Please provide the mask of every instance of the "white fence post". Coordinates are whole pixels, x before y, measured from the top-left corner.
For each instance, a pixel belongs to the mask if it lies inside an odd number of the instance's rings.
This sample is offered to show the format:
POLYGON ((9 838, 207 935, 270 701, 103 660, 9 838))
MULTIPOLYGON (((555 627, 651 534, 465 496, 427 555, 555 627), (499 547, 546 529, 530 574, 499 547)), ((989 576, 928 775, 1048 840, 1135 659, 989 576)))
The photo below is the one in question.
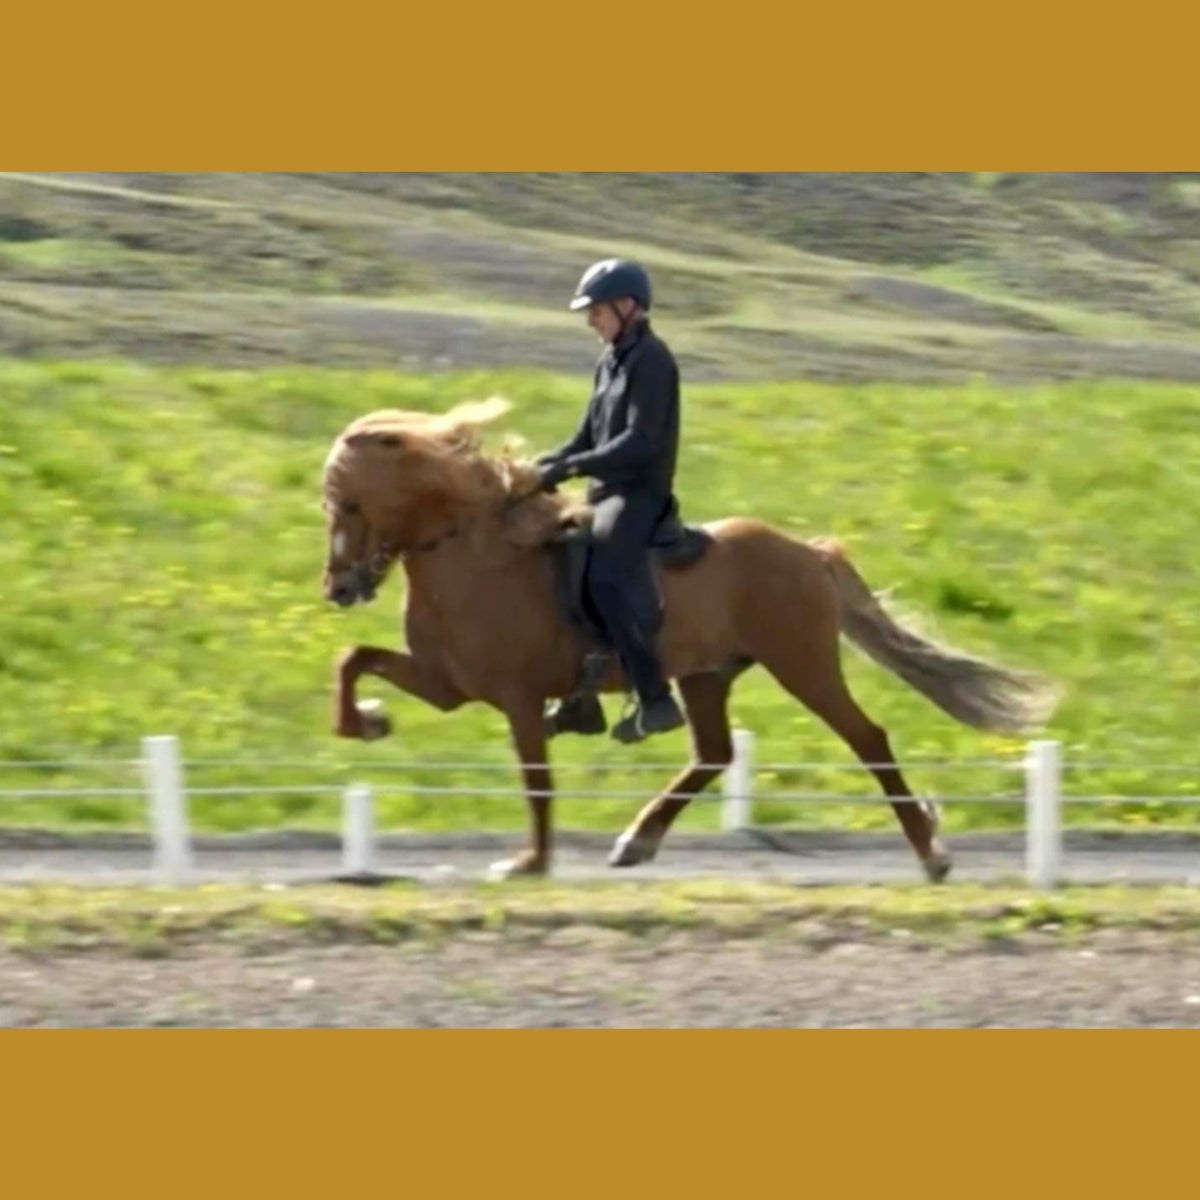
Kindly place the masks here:
POLYGON ((155 870, 160 882, 168 886, 178 886, 185 882, 192 865, 186 798, 178 738, 170 735, 145 737, 142 742, 144 768, 150 823, 153 837, 155 870))
POLYGON ((755 736, 751 730, 739 729, 732 732, 733 760, 722 778, 724 796, 721 813, 721 825, 723 830, 729 831, 747 829, 752 825, 752 782, 755 736))
POLYGON ((343 796, 343 872, 348 875, 368 875, 374 872, 374 830, 372 793, 369 784, 351 784, 345 790, 343 796))
POLYGON ((1042 740, 1029 743, 1026 761, 1026 868, 1028 882, 1033 888, 1052 889, 1058 881, 1061 862, 1061 745, 1056 741, 1042 740))

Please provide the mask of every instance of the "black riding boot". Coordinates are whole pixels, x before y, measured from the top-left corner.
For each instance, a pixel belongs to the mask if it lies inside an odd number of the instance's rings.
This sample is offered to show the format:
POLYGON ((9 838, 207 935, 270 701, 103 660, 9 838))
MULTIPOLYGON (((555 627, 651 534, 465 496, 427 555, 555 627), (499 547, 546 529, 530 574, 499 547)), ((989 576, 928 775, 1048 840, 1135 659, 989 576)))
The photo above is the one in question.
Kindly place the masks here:
POLYGON ((593 651, 585 657, 580 680, 574 691, 548 708, 544 718, 546 737, 551 738, 562 733, 573 733, 591 735, 603 733, 607 727, 606 717, 597 691, 610 656, 602 652, 593 651))
POLYGON ((635 707, 614 726, 611 736, 622 743, 635 743, 655 734, 667 732, 684 726, 685 718, 673 696, 653 644, 643 624, 635 619, 622 629, 612 631, 620 656, 636 697, 635 707))
POLYGON ((545 715, 545 731, 548 738, 564 733, 574 733, 584 735, 602 734, 607 728, 607 720, 599 697, 594 693, 575 693, 550 706, 545 715))

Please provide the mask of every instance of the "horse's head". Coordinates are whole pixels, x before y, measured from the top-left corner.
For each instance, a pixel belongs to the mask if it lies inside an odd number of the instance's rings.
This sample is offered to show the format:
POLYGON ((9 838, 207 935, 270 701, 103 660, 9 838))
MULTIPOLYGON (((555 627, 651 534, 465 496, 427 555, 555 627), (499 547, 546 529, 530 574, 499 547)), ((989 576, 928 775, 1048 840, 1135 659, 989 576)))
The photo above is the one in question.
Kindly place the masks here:
POLYGON ((327 521, 328 550, 323 581, 325 598, 344 607, 372 600, 399 552, 390 535, 395 519, 394 505, 384 501, 393 491, 388 485, 396 470, 404 446, 398 435, 349 430, 336 441, 324 468, 323 503, 327 521))
POLYGON ((456 531, 466 505, 477 503, 496 485, 494 474, 480 471, 476 454, 480 426, 508 409, 505 401, 495 400, 460 406, 443 415, 384 409, 356 420, 337 438, 325 464, 323 487, 329 548, 322 586, 327 599, 344 607, 372 600, 397 558, 417 550, 431 549, 456 531))

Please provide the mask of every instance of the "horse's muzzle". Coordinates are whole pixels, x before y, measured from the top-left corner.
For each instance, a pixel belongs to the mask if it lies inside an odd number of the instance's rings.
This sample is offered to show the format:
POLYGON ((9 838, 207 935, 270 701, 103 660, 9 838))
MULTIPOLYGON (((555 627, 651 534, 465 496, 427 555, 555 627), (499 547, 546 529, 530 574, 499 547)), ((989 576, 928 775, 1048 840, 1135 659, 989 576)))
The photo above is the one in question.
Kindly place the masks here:
POLYGON ((326 595, 329 600, 341 607, 350 607, 358 601, 358 595, 355 589, 347 582, 343 582, 334 586, 326 595))
POLYGON ((357 564, 339 578, 328 578, 326 584, 326 598, 340 607, 350 607, 358 603, 368 603, 374 599, 377 593, 379 579, 363 564, 357 564))

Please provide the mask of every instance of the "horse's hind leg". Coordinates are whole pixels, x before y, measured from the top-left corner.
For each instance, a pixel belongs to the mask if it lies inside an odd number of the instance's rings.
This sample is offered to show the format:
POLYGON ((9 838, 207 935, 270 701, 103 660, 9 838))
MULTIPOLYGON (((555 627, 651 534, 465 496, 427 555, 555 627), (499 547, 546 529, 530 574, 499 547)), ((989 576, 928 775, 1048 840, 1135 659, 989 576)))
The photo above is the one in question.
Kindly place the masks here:
POLYGON ((842 671, 836 632, 827 638, 819 638, 817 628, 810 628, 789 646, 776 645, 772 654, 762 663, 783 686, 832 729, 870 770, 886 795, 895 798, 892 805, 905 834, 931 880, 940 881, 950 870, 951 859, 937 839, 937 809, 930 803, 915 799, 895 761, 886 731, 871 721, 851 696, 842 671))
POLYGON ((679 688, 691 729, 694 749, 694 762, 676 777, 668 788, 645 806, 615 844, 609 859, 610 866, 633 866, 653 859, 670 825, 691 799, 717 778, 732 760, 733 750, 727 713, 727 702, 735 672, 693 674, 679 679, 679 688))

